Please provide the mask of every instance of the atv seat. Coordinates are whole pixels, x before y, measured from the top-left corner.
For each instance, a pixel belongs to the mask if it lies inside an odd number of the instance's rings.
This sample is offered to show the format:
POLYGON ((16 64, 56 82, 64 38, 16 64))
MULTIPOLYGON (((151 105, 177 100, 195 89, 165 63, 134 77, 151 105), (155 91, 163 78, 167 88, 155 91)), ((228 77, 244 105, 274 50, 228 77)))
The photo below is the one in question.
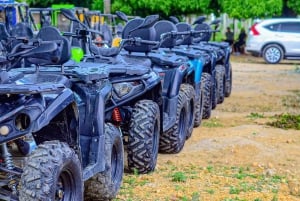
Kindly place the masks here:
MULTIPOLYGON (((147 28, 143 28, 135 30, 134 29, 141 25, 143 23, 143 19, 139 18, 137 18, 129 21, 125 26, 122 33, 122 38, 125 39, 134 37, 138 37, 144 40, 153 41, 155 41, 156 35, 154 27, 147 28)), ((132 52, 142 52, 147 54, 148 53, 154 48, 154 45, 142 44, 138 45, 134 44, 125 44, 124 47, 125 50, 131 53, 132 52)))
POLYGON ((208 24, 204 23, 202 24, 197 24, 194 28, 195 31, 211 31, 209 32, 204 33, 200 34, 198 34, 200 35, 193 40, 195 41, 209 41, 212 35, 212 31, 211 33, 212 30, 210 26, 208 24))
MULTIPOLYGON (((187 23, 182 22, 177 24, 176 25, 178 32, 182 32, 191 31, 191 26, 187 23)), ((192 37, 193 36, 190 35, 186 36, 180 37, 182 40, 180 44, 178 45, 191 45, 193 40, 192 41, 192 37)))
POLYGON ((29 26, 25 23, 20 23, 16 24, 12 29, 11 32, 11 36, 18 37, 24 37, 28 39, 34 38, 33 37, 33 32, 29 26))
MULTIPOLYGON (((38 65, 61 65, 68 61, 70 58, 70 43, 65 37, 61 36, 59 31, 56 27, 47 26, 42 28, 39 32, 37 36, 38 39, 42 39, 44 41, 56 41, 58 46, 58 49, 54 52, 50 54, 45 55, 41 55, 41 57, 39 58, 28 58, 27 60, 32 63, 38 65)), ((41 72, 37 75, 30 75, 33 82, 39 83, 50 82, 48 83, 62 84, 67 87, 70 87, 70 82, 65 76, 58 74, 53 74, 41 72)))
POLYGON ((61 64, 63 64, 69 60, 71 55, 71 48, 70 43, 65 37, 61 35, 59 30, 57 28, 49 26, 42 28, 37 35, 37 38, 39 38, 43 40, 44 41, 57 41, 58 43, 59 48, 60 52, 59 53, 59 57, 57 61, 51 64, 63 65, 61 64))
POLYGON ((98 47, 95 45, 91 45, 90 49, 92 53, 96 55, 100 55, 106 57, 113 57, 118 55, 119 53, 119 48, 108 48, 98 47))
POLYGON ((3 40, 7 40, 10 35, 9 34, 6 28, 5 24, 1 23, 0 24, 0 40, 2 41, 3 40))
POLYGON ((161 35, 165 33, 172 32, 177 32, 177 28, 176 27, 172 22, 165 20, 160 20, 162 21, 158 21, 154 26, 156 32, 156 36, 155 40, 157 41, 161 41, 161 42, 160 47, 165 48, 173 48, 175 45, 176 47, 176 37, 169 37, 165 39, 162 42, 161 39, 161 35))

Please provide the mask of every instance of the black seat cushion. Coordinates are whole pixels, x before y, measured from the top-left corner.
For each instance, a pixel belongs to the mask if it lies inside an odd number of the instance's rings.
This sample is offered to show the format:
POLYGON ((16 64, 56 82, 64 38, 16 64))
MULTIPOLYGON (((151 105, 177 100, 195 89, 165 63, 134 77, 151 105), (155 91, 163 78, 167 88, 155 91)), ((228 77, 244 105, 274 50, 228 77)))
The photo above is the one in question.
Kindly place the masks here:
POLYGON ((195 31, 210 31, 208 32, 199 34, 195 39, 195 40, 200 42, 201 41, 209 41, 211 38, 212 34, 211 30, 212 31, 211 27, 208 24, 204 23, 202 24, 197 24, 194 28, 195 31))
POLYGON ((117 55, 118 55, 119 51, 119 48, 108 48, 98 47, 95 45, 91 45, 90 49, 92 53, 96 55, 100 55, 106 57, 113 57, 117 55))
MULTIPOLYGON (((187 23, 182 22, 177 24, 176 25, 178 32, 182 32, 191 31, 191 26, 187 23)), ((186 37, 186 35, 182 37, 177 38, 180 39, 182 39, 181 44, 182 45, 191 45, 192 43, 192 36, 188 35, 186 37)))
MULTIPOLYGON (((129 21, 125 26, 122 33, 122 38, 125 39, 135 37, 139 37, 144 40, 146 40, 155 41, 156 35, 154 27, 146 28, 142 28, 131 32, 131 30, 135 29, 137 27, 142 24, 144 19, 140 18, 136 18, 129 21)), ((130 52, 150 52, 153 48, 155 46, 151 45, 144 45, 146 44, 138 45, 128 44, 124 46, 124 49, 130 52)))
POLYGON ((160 47, 165 48, 173 48, 175 45, 176 47, 176 37, 169 37, 165 39, 162 42, 161 40, 161 35, 164 33, 172 32, 177 32, 177 28, 176 27, 172 22, 165 20, 160 20, 162 21, 158 21, 154 26, 156 33, 156 41, 161 41, 161 43, 160 46, 160 47))
POLYGON ((6 28, 5 24, 1 23, 0 24, 0 40, 7 40, 10 35, 9 34, 6 28))
POLYGON ((33 38, 33 32, 29 26, 25 23, 19 23, 15 25, 12 29, 10 34, 12 35, 10 36, 19 37, 24 37, 29 39, 33 38))
POLYGON ((63 43, 59 44, 61 52, 60 53, 60 57, 56 64, 62 64, 66 62, 70 59, 71 53, 71 48, 70 43, 66 38, 62 36, 57 28, 49 26, 45 27, 43 27, 39 32, 37 36, 37 38, 39 38, 45 41, 60 41, 63 43))

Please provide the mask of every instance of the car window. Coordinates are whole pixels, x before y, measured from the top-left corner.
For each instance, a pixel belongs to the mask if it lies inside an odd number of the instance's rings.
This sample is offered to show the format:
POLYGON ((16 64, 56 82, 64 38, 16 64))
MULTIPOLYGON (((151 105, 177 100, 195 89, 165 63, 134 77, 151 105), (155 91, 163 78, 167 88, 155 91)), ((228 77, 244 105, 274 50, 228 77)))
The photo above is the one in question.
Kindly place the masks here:
POLYGON ((280 26, 280 23, 273 23, 275 24, 271 24, 264 26, 265 28, 271 31, 278 31, 280 26))
POLYGON ((279 28, 279 31, 282 32, 298 33, 300 33, 300 23, 298 22, 284 22, 283 24, 282 22, 279 28))

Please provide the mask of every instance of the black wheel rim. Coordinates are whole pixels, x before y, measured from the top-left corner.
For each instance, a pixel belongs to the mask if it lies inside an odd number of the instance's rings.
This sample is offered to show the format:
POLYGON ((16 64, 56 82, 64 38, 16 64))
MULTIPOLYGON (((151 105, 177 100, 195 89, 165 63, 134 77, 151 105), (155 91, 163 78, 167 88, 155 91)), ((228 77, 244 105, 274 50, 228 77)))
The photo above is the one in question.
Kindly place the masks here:
POLYGON ((74 178, 72 172, 67 169, 63 169, 59 176, 56 186, 55 197, 55 201, 67 201, 72 200, 74 199, 76 183, 74 178))

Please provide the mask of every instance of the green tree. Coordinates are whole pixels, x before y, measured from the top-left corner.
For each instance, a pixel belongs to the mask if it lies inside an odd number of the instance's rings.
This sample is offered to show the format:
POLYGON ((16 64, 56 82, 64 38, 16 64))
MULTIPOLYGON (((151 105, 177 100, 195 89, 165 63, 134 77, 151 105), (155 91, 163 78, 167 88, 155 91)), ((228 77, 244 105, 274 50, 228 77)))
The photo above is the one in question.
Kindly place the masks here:
POLYGON ((297 15, 295 14, 300 14, 300 1, 298 0, 284 0, 284 8, 290 9, 292 12, 292 13, 288 11, 288 14, 286 15, 290 16, 290 15, 294 17, 297 15))
POLYGON ((113 0, 112 7, 112 11, 120 10, 130 15, 137 15, 144 16, 155 13, 159 14, 163 17, 167 17, 171 15, 192 14, 197 14, 206 13, 206 12, 211 0, 154 0, 113 0))
POLYGON ((102 12, 103 12, 104 8, 104 4, 103 0, 93 0, 91 5, 91 9, 94 10, 98 10, 102 12))
POLYGON ((281 15, 282 12, 283 2, 282 0, 263 0, 265 1, 259 0, 219 0, 219 2, 221 6, 221 10, 229 15, 230 17, 240 19, 244 19, 257 17, 261 18, 262 17, 269 17, 281 15))

